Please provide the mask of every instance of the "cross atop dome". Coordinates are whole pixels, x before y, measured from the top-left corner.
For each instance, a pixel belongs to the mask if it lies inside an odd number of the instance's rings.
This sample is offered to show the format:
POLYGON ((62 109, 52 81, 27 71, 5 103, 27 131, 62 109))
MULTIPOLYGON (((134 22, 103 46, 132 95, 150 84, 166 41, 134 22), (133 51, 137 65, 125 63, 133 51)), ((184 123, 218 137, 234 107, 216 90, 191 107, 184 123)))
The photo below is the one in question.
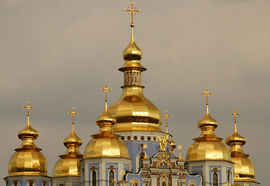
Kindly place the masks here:
POLYGON ((101 88, 101 89, 105 94, 105 106, 104 111, 107 111, 108 103, 107 105, 108 99, 108 93, 112 91, 113 90, 109 88, 107 84, 106 83, 104 88, 101 88))
POLYGON ((27 126, 31 125, 30 124, 30 110, 35 108, 33 107, 35 106, 32 106, 31 107, 30 102, 29 100, 25 106, 22 107, 27 110, 27 126))
POLYGON ((137 10, 135 6, 134 8, 134 0, 132 0, 131 3, 131 7, 128 7, 128 9, 123 9, 124 12, 126 12, 130 13, 131 17, 131 22, 130 26, 133 27, 134 27, 134 15, 136 15, 136 13, 140 13, 143 11, 141 10, 137 10))
POLYGON ((79 112, 76 112, 74 107, 73 107, 71 112, 68 112, 68 114, 72 116, 72 132, 76 131, 75 130, 74 127, 75 129, 74 125, 75 123, 75 119, 76 115, 79 115, 79 112))
POLYGON ((238 114, 235 108, 234 111, 231 115, 234 117, 234 132, 237 133, 237 118, 240 114, 239 112, 238 114))

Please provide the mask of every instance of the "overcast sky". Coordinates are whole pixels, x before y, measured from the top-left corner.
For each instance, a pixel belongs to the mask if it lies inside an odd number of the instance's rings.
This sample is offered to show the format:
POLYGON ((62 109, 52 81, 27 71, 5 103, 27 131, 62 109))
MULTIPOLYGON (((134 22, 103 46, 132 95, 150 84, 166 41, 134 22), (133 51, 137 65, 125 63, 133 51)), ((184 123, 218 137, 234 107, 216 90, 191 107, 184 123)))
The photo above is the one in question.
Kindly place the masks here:
MULTIPOLYGON (((215 94, 209 98, 210 112, 219 123, 216 133, 218 137, 226 138, 233 133, 233 120, 230 114, 235 107, 241 114, 239 118, 239 133, 248 139, 244 149, 254 163, 257 173, 257 180, 264 185, 269 185, 269 165, 268 156, 270 152, 269 144, 270 78, 270 0, 173 0, 167 1, 135 0, 136 7, 142 9, 143 13, 135 17, 135 40, 144 53, 142 63, 148 70, 142 74, 145 94, 162 112, 168 111, 174 116, 169 121, 170 130, 177 144, 183 144, 183 157, 193 140, 201 133, 196 124, 204 114, 204 98, 199 94, 207 87, 215 94)), ((84 142, 79 151, 83 152, 86 145, 98 128, 95 124, 95 120, 103 110, 104 94, 99 90, 106 82, 113 89, 108 102, 113 103, 120 97, 123 80, 122 73, 117 70, 123 63, 122 52, 129 42, 130 34, 130 16, 120 11, 130 5, 128 0, 101 1, 95 0, 0 0, 0 104, 1 144, 0 177, 8 176, 8 161, 21 142, 17 137, 17 132, 25 126, 26 121, 23 106, 28 100, 36 107, 31 114, 31 124, 40 134, 36 142, 48 160, 48 172, 51 177, 53 167, 59 156, 65 152, 63 141, 71 130, 71 118, 67 113, 74 106, 81 114, 77 117, 76 130, 84 142)), ((0 185, 5 185, 1 179, 0 185)))

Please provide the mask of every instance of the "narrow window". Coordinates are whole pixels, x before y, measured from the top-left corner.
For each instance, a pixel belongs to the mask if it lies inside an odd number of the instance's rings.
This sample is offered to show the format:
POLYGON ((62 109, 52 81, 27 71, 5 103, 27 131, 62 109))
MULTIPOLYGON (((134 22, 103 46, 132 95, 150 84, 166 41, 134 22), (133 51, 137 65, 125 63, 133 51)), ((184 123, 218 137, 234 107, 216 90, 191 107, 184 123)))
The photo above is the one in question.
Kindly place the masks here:
POLYGON ((114 172, 112 169, 109 173, 109 186, 114 186, 114 172))
POLYGON ((92 180, 93 184, 91 185, 96 186, 96 182, 97 178, 96 179, 97 175, 96 177, 96 171, 94 169, 92 172, 92 180))
POLYGON ((218 174, 215 172, 213 175, 213 186, 218 186, 218 174))
POLYGON ((166 186, 166 184, 164 180, 162 183, 162 186, 166 186))
POLYGON ((143 168, 143 157, 140 157, 139 160, 139 168, 143 168))
POLYGON ((230 172, 228 172, 227 175, 227 180, 229 184, 230 182, 230 172))

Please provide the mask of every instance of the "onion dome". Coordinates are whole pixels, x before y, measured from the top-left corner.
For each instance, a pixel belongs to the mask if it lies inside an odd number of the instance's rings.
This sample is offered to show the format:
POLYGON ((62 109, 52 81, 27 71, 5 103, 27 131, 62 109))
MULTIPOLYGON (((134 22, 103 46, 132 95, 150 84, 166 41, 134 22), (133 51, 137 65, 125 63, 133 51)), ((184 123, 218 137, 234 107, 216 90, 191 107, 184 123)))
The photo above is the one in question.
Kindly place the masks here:
POLYGON ((235 111, 234 109, 234 113, 231 114, 234 116, 234 130, 233 134, 226 139, 226 144, 230 146, 231 150, 231 154, 232 160, 234 163, 234 180, 237 181, 251 182, 255 182, 256 176, 256 174, 255 169, 253 164, 249 158, 249 155, 245 154, 242 149, 242 146, 246 144, 246 139, 239 134, 237 130, 237 124, 236 117, 240 114, 235 111))
POLYGON ((128 150, 125 143, 121 140, 119 135, 117 135, 112 132, 112 128, 115 123, 115 119, 114 119, 108 114, 107 109, 107 93, 112 90, 110 89, 106 86, 103 89, 105 93, 106 97, 105 102, 105 108, 103 113, 97 118, 96 123, 98 125, 100 129, 98 134, 96 134, 92 135, 92 139, 88 144, 85 149, 84 154, 84 158, 120 158, 129 159, 129 155, 128 150))
POLYGON ((186 161, 188 162, 192 161, 213 160, 231 161, 231 157, 228 149, 224 143, 222 142, 222 138, 217 137, 214 132, 218 125, 218 122, 210 115, 208 105, 208 96, 212 94, 212 93, 207 90, 206 88, 206 92, 202 93, 202 94, 206 95, 206 112, 203 118, 198 122, 198 126, 201 130, 201 135, 198 137, 194 139, 194 143, 190 146, 186 155, 186 161))
POLYGON ((131 9, 123 10, 132 14, 131 33, 131 37, 130 41, 128 45, 124 50, 123 55, 125 62, 123 66, 119 70, 123 72, 124 76, 124 80, 123 91, 122 95, 118 101, 111 106, 108 110, 108 114, 116 120, 116 124, 112 127, 114 132, 129 131, 149 131, 162 132, 161 127, 161 113, 157 107, 149 100, 144 96, 142 82, 142 72, 146 70, 141 64, 142 52, 141 50, 135 42, 134 37, 134 33, 133 14, 136 12, 141 12, 140 10, 136 10, 132 2, 131 9))
POLYGON ((83 155, 80 154, 79 149, 79 148, 82 144, 82 142, 80 138, 76 135, 74 124, 75 126, 75 115, 80 114, 73 109, 71 110, 73 111, 68 113, 73 116, 72 117, 72 130, 70 134, 64 141, 64 145, 66 146, 67 150, 65 154, 59 156, 60 158, 57 162, 54 167, 53 174, 54 177, 73 176, 81 176, 81 165, 80 160, 82 159, 83 155))
POLYGON ((125 63, 119 70, 124 72, 126 70, 129 68, 138 69, 140 69, 140 71, 145 71, 146 69, 141 65, 140 61, 142 58, 142 52, 140 48, 139 48, 135 42, 134 37, 134 30, 132 27, 131 32, 131 38, 129 43, 127 47, 124 49, 123 54, 123 58, 125 61, 125 63))
POLYGON ((47 162, 44 156, 40 151, 42 150, 34 145, 34 140, 38 138, 38 132, 30 126, 30 109, 34 108, 30 105, 29 101, 26 106, 23 107, 28 110, 27 111, 27 120, 26 127, 20 131, 19 130, 18 136, 22 141, 22 143, 19 148, 15 149, 16 152, 13 155, 10 160, 8 164, 8 168, 9 176, 22 176, 26 175, 41 176, 47 176, 47 162))

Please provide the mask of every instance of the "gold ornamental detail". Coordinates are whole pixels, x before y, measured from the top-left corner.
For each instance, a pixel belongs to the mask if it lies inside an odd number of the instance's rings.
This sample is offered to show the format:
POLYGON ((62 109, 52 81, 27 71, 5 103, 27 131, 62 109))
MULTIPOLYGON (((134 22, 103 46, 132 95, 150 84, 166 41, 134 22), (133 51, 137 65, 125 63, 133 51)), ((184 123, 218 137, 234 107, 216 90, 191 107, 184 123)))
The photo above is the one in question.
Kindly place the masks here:
POLYGON ((168 143, 168 141, 169 135, 164 135, 160 137, 158 135, 158 140, 160 143, 160 149, 163 153, 164 152, 166 151, 166 147, 168 143))

